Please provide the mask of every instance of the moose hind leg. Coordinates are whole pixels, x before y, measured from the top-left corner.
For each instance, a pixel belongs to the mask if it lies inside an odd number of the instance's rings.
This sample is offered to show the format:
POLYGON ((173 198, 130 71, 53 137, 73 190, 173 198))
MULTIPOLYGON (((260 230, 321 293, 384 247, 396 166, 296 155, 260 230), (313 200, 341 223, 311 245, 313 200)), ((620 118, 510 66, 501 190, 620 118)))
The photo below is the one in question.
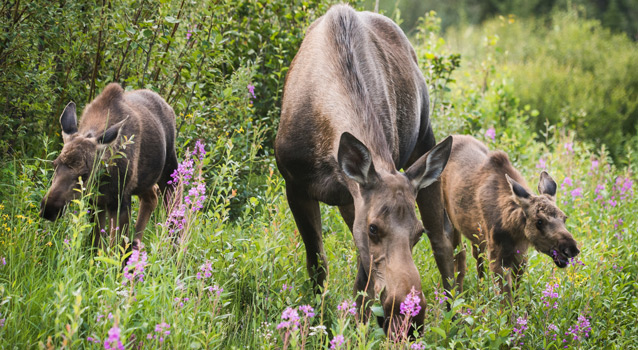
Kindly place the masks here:
POLYGON ((158 197, 157 193, 160 189, 155 184, 152 188, 138 196, 140 200, 140 208, 135 228, 135 236, 132 245, 132 249, 137 249, 140 247, 143 235, 144 230, 147 225, 151 215, 157 206, 158 202, 158 197))
POLYGON ((324 251, 322 238, 321 221, 321 215, 318 201, 308 198, 305 193, 287 186, 286 189, 288 203, 305 246, 306 252, 306 261, 308 273, 313 280, 314 284, 318 291, 323 284, 326 278, 328 270, 327 261, 324 251))

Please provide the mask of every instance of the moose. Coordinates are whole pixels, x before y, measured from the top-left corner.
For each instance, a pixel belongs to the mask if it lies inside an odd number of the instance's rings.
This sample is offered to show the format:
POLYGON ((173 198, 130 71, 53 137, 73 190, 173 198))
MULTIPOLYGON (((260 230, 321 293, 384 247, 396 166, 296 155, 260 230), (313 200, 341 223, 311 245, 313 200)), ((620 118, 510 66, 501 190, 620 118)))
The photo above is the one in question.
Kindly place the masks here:
MULTIPOLYGON (((358 297, 358 305, 365 305, 365 300, 379 296, 386 317, 379 320, 387 332, 393 318, 399 316, 399 306, 414 288, 421 301, 421 312, 412 320, 418 325, 422 324, 425 310, 420 277, 412 256, 412 250, 424 232, 424 225, 417 219, 415 205, 417 201, 424 223, 428 217, 441 218, 440 191, 437 181, 446 164, 453 140, 449 137, 437 145, 429 120, 429 98, 425 79, 418 67, 415 51, 400 28, 388 18, 371 12, 357 12, 347 5, 336 5, 310 26, 298 52, 292 62, 285 81, 280 122, 275 142, 276 163, 285 181, 287 200, 305 247, 307 269, 318 292, 325 281, 328 271, 322 238, 321 216, 319 202, 338 207, 341 215, 352 233, 358 253, 358 272, 354 286, 355 291, 365 291, 366 298, 358 297)), ((428 226, 428 234, 442 235, 444 223, 442 219, 428 226)), ((435 251, 439 248, 431 240, 435 251)), ((361 317, 368 319, 365 311, 361 317)))
POLYGON ((452 258, 458 273, 456 283, 458 290, 462 291, 466 265, 466 253, 461 241, 463 235, 471 241, 473 255, 476 259, 479 279, 483 276, 483 267, 485 252, 489 261, 489 269, 500 277, 499 281, 510 302, 512 301, 512 292, 525 269, 527 251, 530 244, 539 251, 551 257, 556 266, 563 268, 569 264, 569 259, 579 254, 576 241, 566 228, 566 216, 556 205, 555 200, 557 185, 550 175, 545 171, 541 172, 538 187, 538 196, 532 193, 519 172, 513 167, 506 153, 499 151, 491 151, 482 143, 473 137, 464 135, 454 135, 453 147, 446 167, 441 176, 441 187, 443 194, 445 211, 453 228, 453 243, 455 247, 461 245, 459 252, 452 258))
POLYGON ((118 83, 111 83, 85 108, 78 127, 75 104, 71 101, 65 108, 60 118, 64 145, 60 154, 53 162, 55 170, 51 186, 41 202, 40 217, 53 221, 60 217, 68 203, 79 196, 80 178, 86 183, 92 175, 99 184, 99 195, 93 204, 99 209, 93 218, 97 221, 93 241, 94 248, 99 245, 107 224, 106 215, 110 218, 108 244, 112 244, 118 232, 127 234, 131 211, 131 195, 139 196, 140 206, 132 249, 138 249, 146 226, 158 202, 158 190, 168 196, 167 182, 177 166, 175 146, 175 115, 173 109, 157 94, 149 90, 124 91, 118 83), (118 153, 124 156, 116 157, 109 156, 118 153), (109 147, 113 152, 106 152, 109 147))

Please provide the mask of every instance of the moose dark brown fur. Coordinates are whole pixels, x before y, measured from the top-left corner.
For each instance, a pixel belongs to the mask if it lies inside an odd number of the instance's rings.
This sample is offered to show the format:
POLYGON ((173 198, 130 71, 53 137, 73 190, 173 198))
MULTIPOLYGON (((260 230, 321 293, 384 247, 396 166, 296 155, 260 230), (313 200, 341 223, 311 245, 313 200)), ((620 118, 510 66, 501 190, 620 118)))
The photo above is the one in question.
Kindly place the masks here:
POLYGON ((137 195, 140 200, 140 209, 135 229, 134 249, 140 244, 145 226, 158 202, 157 185, 164 194, 170 176, 177 166, 174 142, 175 138, 175 115, 172 108, 157 94, 148 90, 138 90, 125 93, 119 84, 111 83, 85 108, 78 128, 75 103, 69 103, 60 117, 64 146, 59 156, 54 162, 55 171, 51 187, 42 201, 40 215, 48 220, 56 220, 62 213, 67 203, 78 196, 79 178, 86 182, 92 174, 99 170, 99 195, 95 204, 100 209, 95 218, 98 222, 94 239, 94 246, 101 242, 100 234, 107 224, 106 215, 110 218, 109 233, 109 244, 113 243, 117 228, 126 235, 131 212, 131 195, 137 195), (120 151, 124 156, 109 161, 111 155, 120 151), (100 169, 101 159, 109 162, 105 169, 100 169), (122 148, 124 139, 132 141, 122 148), (105 152, 109 146, 113 152, 105 152))
MULTIPOLYGON (((307 268, 316 285, 321 287, 327 275, 327 264, 323 246, 319 201, 339 207, 342 216, 352 232, 359 255, 355 291, 366 291, 369 297, 379 294, 386 316, 399 314, 399 307, 413 287, 424 305, 420 277, 412 257, 412 250, 424 231, 424 226, 418 221, 415 210, 415 200, 426 223, 428 217, 443 218, 440 203, 440 191, 436 182, 447 161, 451 145, 450 138, 436 145, 429 121, 429 101, 425 79, 418 67, 415 52, 399 27, 385 16, 367 12, 357 12, 345 5, 335 6, 311 25, 287 75, 284 91, 280 124, 275 144, 275 153, 278 167, 286 182, 287 199, 306 249, 307 268), (431 214, 431 207, 440 212, 431 214)), ((442 220, 426 226, 431 237, 441 236, 443 224, 442 220)), ((422 323, 425 306, 414 320, 422 323)), ((441 251, 436 245, 437 240, 431 240, 435 251, 441 251)))
MULTIPOLYGON (((579 254, 576 242, 565 226, 566 216, 556 205, 555 200, 557 185, 547 172, 541 172, 538 188, 539 195, 532 194, 521 175, 511 164, 506 153, 499 151, 490 152, 484 144, 469 136, 455 135, 451 154, 446 168, 441 176, 441 183, 446 211, 454 229, 453 245, 458 246, 461 242, 461 233, 472 242, 473 254, 476 259, 479 278, 482 277, 483 252, 487 252, 490 270, 502 277, 501 282, 505 282, 504 289, 511 301, 511 290, 524 271, 527 251, 530 244, 539 251, 550 256, 558 267, 568 266, 569 260, 579 254)), ((458 273, 457 280, 457 287, 462 290, 466 266, 465 250, 461 244, 461 249, 454 258, 458 273)))

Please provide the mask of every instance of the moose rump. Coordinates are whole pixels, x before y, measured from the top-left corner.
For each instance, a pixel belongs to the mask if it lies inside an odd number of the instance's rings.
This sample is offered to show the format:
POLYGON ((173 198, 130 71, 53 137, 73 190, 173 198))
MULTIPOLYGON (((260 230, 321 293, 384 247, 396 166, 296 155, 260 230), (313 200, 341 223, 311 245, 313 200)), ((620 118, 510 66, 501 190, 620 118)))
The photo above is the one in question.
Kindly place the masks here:
MULTIPOLYGON (((280 123, 275 143, 275 154, 278 167, 286 182, 287 199, 306 249, 307 270, 318 288, 327 277, 327 262, 323 246, 319 202, 338 206, 342 216, 352 232, 358 252, 358 272, 355 283, 355 291, 365 291, 370 299, 379 294, 387 320, 399 314, 399 306, 409 293, 417 294, 424 305, 419 274, 412 257, 412 249, 425 230, 414 211, 417 198, 422 215, 429 212, 425 188, 437 180, 447 161, 451 145, 451 138, 436 146, 428 117, 429 103, 426 82, 418 67, 415 52, 399 27, 385 16, 367 12, 356 12, 347 5, 336 5, 310 26, 286 77, 280 123), (398 172, 405 167, 405 173, 398 172)), ((424 314, 424 308, 413 320, 421 324, 424 314)))
POLYGON ((131 211, 131 195, 137 195, 140 200, 140 209, 135 229, 134 249, 139 246, 143 231, 158 201, 157 186, 164 194, 170 176, 177 166, 175 147, 175 115, 172 108, 157 94, 148 90, 138 90, 125 93, 119 84, 111 83, 85 108, 78 127, 75 104, 71 102, 67 105, 60 118, 64 144, 60 155, 54 162, 55 171, 50 188, 42 200, 40 215, 49 220, 56 220, 62 213, 66 205, 79 195, 79 178, 86 182, 92 175, 99 184, 99 195, 93 203, 99 211, 94 218, 97 222, 94 246, 100 242, 100 233, 109 224, 110 245, 112 244, 117 231, 127 233, 131 211), (119 152, 122 157, 110 157, 119 152))

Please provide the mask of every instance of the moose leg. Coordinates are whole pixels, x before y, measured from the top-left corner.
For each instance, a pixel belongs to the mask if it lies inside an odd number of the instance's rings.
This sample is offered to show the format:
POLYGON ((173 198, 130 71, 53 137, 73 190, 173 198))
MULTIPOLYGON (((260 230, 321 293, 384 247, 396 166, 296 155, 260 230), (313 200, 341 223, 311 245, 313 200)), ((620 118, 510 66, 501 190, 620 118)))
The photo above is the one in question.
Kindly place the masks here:
POLYGON ((319 287, 322 287, 328 271, 327 261, 323 247, 321 225, 321 215, 318 201, 308 198, 305 193, 292 188, 292 186, 286 186, 286 190, 288 203, 305 246, 306 252, 306 260, 308 273, 313 280, 317 292, 319 292, 319 287))
POLYGON ((466 271, 466 251, 465 246, 462 241, 462 235, 458 230, 454 229, 453 243, 453 247, 456 249, 458 246, 458 253, 454 256, 455 268, 457 274, 456 281, 456 286, 460 294, 463 290, 463 282, 466 271))
POLYGON ((104 249, 103 240, 106 240, 105 227, 106 229, 106 211, 103 209, 98 209, 97 212, 93 215, 94 227, 93 241, 92 244, 93 248, 97 248, 104 249))
POLYGON ((454 256, 451 238, 451 225, 445 214, 439 181, 433 183, 429 186, 419 191, 417 198, 417 202, 423 223, 428 235, 437 266, 442 276, 442 281, 444 289, 449 292, 454 279, 454 256), (450 230, 444 230, 447 225, 450 230), (445 220, 449 223, 445 225, 445 220))
POLYGON ((160 189, 155 185, 146 192, 138 196, 140 200, 140 208, 135 228, 135 236, 132 245, 132 249, 137 249, 140 247, 143 235, 144 230, 147 225, 149 220, 152 213, 155 209, 158 203, 158 197, 157 192, 160 189))
POLYGON ((483 241, 477 244, 473 242, 472 245, 472 250, 473 256, 476 260, 476 261, 478 280, 481 280, 483 277, 485 266, 483 265, 484 263, 484 256, 486 249, 486 245, 485 241, 483 241))
MULTIPOLYGON (((365 322, 367 322, 368 314, 367 300, 374 300, 374 289, 369 276, 365 271, 369 271, 370 267, 365 269, 359 257, 357 261, 358 270, 354 286, 354 292, 356 296, 356 305, 360 307, 363 305, 365 310, 361 316, 361 319, 365 322), (367 296, 366 298, 358 292, 365 291, 367 296)), ((339 206, 340 213, 353 235, 353 227, 355 215, 354 214, 354 204, 350 204, 343 206, 339 206)), ((383 320, 381 320, 379 324, 383 324, 383 320)))

